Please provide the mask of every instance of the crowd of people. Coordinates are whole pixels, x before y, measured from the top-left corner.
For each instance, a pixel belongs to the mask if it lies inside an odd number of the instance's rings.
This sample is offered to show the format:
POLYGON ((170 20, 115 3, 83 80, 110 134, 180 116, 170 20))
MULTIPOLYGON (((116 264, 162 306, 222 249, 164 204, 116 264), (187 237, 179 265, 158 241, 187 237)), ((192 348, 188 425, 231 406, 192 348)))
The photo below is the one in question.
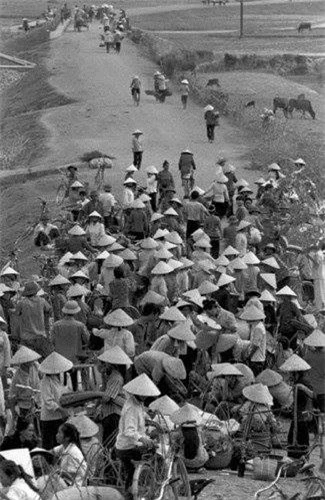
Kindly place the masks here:
MULTIPOLYGON (((153 442, 145 424, 148 406, 163 414, 179 432, 180 446, 186 466, 195 471, 209 463, 213 450, 202 432, 202 415, 211 415, 219 425, 233 419, 237 424, 231 438, 250 439, 252 456, 258 455, 261 438, 270 450, 279 439, 281 427, 278 415, 286 418, 290 424, 286 440, 289 457, 299 457, 309 450, 309 434, 314 429, 310 409, 325 413, 325 240, 307 248, 287 244, 272 221, 279 207, 278 195, 287 173, 275 162, 266 169, 265 178, 256 179, 254 187, 243 179, 238 179, 235 167, 224 157, 216 161, 214 179, 206 192, 194 184, 196 167, 193 153, 187 149, 182 152, 178 164, 184 195, 177 193, 175 180, 166 159, 159 170, 154 166, 146 167, 147 187, 138 186, 136 175, 142 164, 141 130, 133 132, 133 164, 125 169, 122 200, 117 201, 111 186, 106 184, 102 192, 88 190, 79 179, 77 166, 68 167, 68 185, 64 225, 51 223, 51 213, 44 212, 34 232, 35 246, 42 252, 50 252, 56 264, 53 276, 21 276, 19 270, 8 264, 1 269, 0 277, 0 451, 27 447, 31 452, 40 445, 63 470, 57 483, 63 488, 70 484, 83 485, 95 463, 94 456, 103 447, 113 449, 126 470, 126 494, 130 499, 134 463, 153 442), (85 392, 101 391, 90 419, 84 411, 72 417, 63 401, 66 394, 72 396, 85 392)), ((40 473, 36 485, 15 462, 0 458, 0 479, 8 498, 40 498, 44 476, 40 473)), ((293 167, 302 174, 306 163, 299 158, 293 167)), ((324 210, 317 214, 318 225, 324 232, 324 210)), ((284 209, 288 212, 297 202, 292 195, 284 209)), ((213 140, 212 122, 209 126, 209 140, 213 140)))

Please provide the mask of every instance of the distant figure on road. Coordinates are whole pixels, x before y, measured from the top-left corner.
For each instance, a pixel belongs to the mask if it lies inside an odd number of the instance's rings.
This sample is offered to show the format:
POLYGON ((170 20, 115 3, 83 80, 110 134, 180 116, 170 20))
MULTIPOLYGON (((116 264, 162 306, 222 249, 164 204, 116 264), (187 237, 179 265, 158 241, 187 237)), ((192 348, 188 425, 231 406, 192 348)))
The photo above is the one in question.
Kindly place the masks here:
POLYGON ((23 30, 27 33, 28 32, 30 28, 29 27, 29 23, 27 19, 25 18, 23 18, 22 22, 22 26, 23 30))
POLYGON ((183 79, 181 82, 181 100, 183 107, 183 109, 186 109, 189 92, 189 83, 187 79, 183 79))
POLYGON ((143 149, 143 148, 142 144, 140 140, 140 136, 141 134, 142 136, 143 132, 139 130, 137 130, 133 132, 132 146, 133 156, 133 165, 139 170, 140 170, 142 161, 143 149))
POLYGON ((132 78, 132 79, 130 87, 133 100, 138 104, 140 102, 141 84, 140 78, 137 75, 132 78))
POLYGON ((207 136, 208 139, 211 144, 214 140, 214 130, 217 125, 219 125, 219 113, 215 111, 213 105, 209 105, 204 108, 205 113, 204 116, 206 122, 207 136))
POLYGON ((115 49, 116 53, 119 54, 121 49, 122 39, 123 41, 124 36, 121 31, 116 30, 114 35, 114 39, 115 49))
POLYGON ((106 48, 106 53, 108 53, 110 52, 110 48, 113 47, 114 41, 114 37, 112 33, 108 30, 107 30, 104 35, 104 41, 106 48))

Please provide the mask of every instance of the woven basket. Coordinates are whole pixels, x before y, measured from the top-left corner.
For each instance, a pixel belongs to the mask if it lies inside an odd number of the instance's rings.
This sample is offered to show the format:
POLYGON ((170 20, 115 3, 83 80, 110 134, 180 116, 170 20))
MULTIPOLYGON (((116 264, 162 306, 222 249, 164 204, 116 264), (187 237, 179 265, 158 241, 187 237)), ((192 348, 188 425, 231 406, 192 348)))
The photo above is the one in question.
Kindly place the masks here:
POLYGON ((275 477, 276 471, 278 467, 278 461, 273 459, 267 458, 262 458, 256 457, 253 461, 253 478, 256 480, 268 481, 272 481, 275 477))

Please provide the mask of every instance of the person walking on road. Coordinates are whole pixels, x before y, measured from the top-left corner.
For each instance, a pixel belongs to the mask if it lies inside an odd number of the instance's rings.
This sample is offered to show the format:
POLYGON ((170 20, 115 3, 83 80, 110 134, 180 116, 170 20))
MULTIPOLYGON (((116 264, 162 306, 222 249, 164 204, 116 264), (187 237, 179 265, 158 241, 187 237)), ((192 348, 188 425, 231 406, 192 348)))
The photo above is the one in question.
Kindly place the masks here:
POLYGON ((194 184, 194 171, 196 168, 195 162, 193 157, 193 153, 187 149, 182 151, 180 157, 178 166, 180 171, 184 193, 185 198, 189 198, 190 192, 193 188, 194 184))
POLYGON ((206 122, 207 136, 208 139, 210 143, 214 142, 214 130, 217 125, 219 125, 218 120, 219 122, 219 113, 214 110, 213 106, 209 105, 204 108, 205 113, 204 116, 206 122))
POLYGON ((140 101, 141 85, 141 83, 140 79, 136 74, 132 79, 130 87, 131 91, 131 94, 133 99, 136 103, 138 105, 140 101))
POLYGON ((139 130, 135 130, 132 135, 133 135, 132 143, 133 159, 133 165, 139 170, 140 170, 142 161, 143 149, 142 142, 141 144, 140 137, 143 133, 143 132, 139 130))
POLYGON ((124 37, 122 33, 120 31, 116 30, 114 36, 114 40, 115 50, 118 55, 120 53, 122 41, 124 37))
POLYGON ((186 109, 187 105, 188 98, 189 92, 189 83, 187 79, 183 79, 181 82, 181 100, 183 108, 184 109, 186 109))
POLYGON ((104 36, 104 41, 106 49, 106 53, 108 53, 110 52, 110 48, 113 46, 114 41, 114 37, 112 33, 108 30, 106 30, 104 36))

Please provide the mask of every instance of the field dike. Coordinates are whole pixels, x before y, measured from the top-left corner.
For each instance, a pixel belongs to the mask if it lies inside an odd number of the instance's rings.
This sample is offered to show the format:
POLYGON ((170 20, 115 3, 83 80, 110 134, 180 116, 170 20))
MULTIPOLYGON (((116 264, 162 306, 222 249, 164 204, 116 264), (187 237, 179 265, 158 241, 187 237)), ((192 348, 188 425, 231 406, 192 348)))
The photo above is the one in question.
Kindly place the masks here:
MULTIPOLYGON (((248 113, 245 107, 245 89, 240 93, 235 94, 227 87, 206 87, 206 78, 201 78, 206 74, 210 74, 208 78, 217 77, 219 73, 228 74, 232 79, 240 78, 243 73, 249 71, 258 75, 268 73, 272 74, 272 78, 286 77, 289 79, 282 78, 282 86, 290 82, 290 78, 304 74, 322 81, 325 73, 325 60, 298 55, 284 54, 269 56, 258 56, 254 54, 245 54, 239 55, 231 54, 217 55, 210 51, 194 51, 179 49, 170 41, 138 29, 132 29, 129 36, 133 42, 142 46, 147 56, 151 58, 174 83, 178 85, 183 78, 187 78, 190 84, 191 97, 203 106, 211 104, 234 125, 239 127, 247 133, 247 141, 252 145, 248 159, 253 170, 261 170, 267 164, 275 161, 280 162, 290 158, 303 157, 311 167, 310 176, 315 180, 320 191, 325 189, 324 173, 321 168, 324 156, 324 135, 321 124, 317 124, 317 120, 284 120, 279 118, 267 132, 261 128, 260 112, 248 113)), ((258 110, 271 105, 270 96, 264 96, 263 88, 260 88, 260 98, 256 102, 258 110)))
POLYGON ((1 45, 2 52, 36 63, 35 68, 23 71, 23 76, 15 83, 5 88, 1 100, 1 112, 0 119, 1 123, 0 170, 12 170, 23 167, 27 169, 31 168, 38 163, 46 152, 46 141, 49 133, 39 120, 44 109, 65 105, 72 102, 64 96, 60 94, 47 82, 50 74, 46 68, 45 60, 49 49, 49 31, 44 27, 31 32, 27 37, 22 34, 14 35, 2 34, 1 45))

